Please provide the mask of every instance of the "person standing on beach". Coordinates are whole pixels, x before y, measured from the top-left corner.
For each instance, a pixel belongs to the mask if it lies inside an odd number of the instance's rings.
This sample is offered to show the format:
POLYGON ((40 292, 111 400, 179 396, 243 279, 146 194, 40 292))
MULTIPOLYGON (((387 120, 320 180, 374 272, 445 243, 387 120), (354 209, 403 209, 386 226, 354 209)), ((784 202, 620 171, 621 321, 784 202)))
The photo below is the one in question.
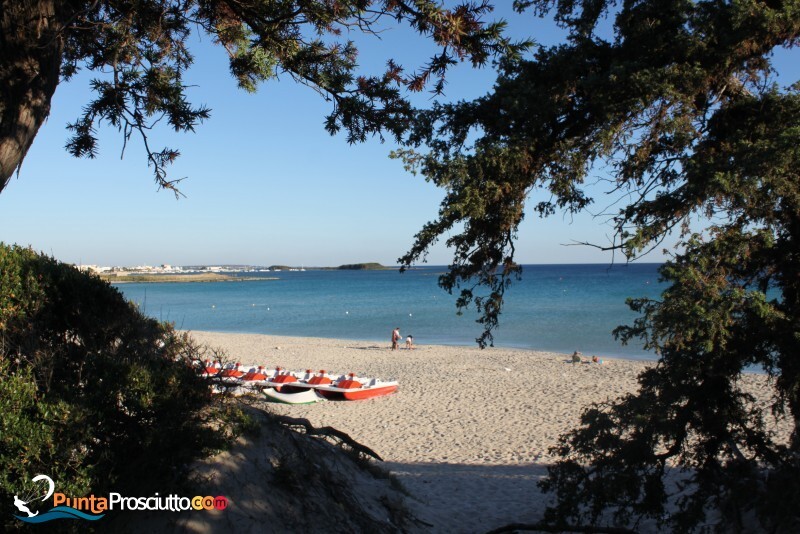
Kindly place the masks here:
POLYGON ((406 346, 406 349, 409 350, 413 349, 413 337, 412 335, 408 335, 405 342, 406 346))
POLYGON ((392 333, 392 338, 391 336, 392 344, 392 350, 397 350, 399 341, 401 339, 400 328, 396 327, 392 333))

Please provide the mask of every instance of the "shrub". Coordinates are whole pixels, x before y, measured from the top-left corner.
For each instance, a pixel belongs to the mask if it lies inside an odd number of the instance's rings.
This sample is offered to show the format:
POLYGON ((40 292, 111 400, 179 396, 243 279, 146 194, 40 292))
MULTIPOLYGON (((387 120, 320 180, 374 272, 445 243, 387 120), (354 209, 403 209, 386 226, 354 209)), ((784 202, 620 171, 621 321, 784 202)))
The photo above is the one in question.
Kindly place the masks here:
POLYGON ((207 386, 191 365, 201 357, 201 349, 185 334, 178 333, 169 325, 145 317, 115 289, 106 282, 29 249, 0 243, 0 466, 0 502, 9 502, 24 490, 36 473, 48 474, 56 483, 57 491, 78 496, 90 493, 101 495, 114 491, 129 495, 163 493, 175 487, 189 462, 209 447, 221 445, 221 434, 203 422, 211 397, 207 386))

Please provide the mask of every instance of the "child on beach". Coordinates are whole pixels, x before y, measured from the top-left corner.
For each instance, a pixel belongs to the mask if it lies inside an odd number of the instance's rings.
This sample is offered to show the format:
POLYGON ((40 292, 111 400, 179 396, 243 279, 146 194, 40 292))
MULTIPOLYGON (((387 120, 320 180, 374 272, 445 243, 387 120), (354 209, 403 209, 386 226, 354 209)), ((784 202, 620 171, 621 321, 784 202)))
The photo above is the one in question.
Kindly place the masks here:
POLYGON ((413 337, 412 335, 408 335, 406 339, 405 346, 406 344, 406 349, 409 350, 413 349, 413 337))

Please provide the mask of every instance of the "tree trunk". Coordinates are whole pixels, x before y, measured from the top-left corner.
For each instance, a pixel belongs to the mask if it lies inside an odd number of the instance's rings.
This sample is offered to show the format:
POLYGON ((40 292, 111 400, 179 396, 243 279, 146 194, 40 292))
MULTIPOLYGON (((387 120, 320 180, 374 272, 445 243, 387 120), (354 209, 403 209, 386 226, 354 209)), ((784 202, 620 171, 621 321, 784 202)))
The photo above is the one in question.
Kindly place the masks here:
POLYGON ((0 0, 0 193, 4 189, 13 173, 19 168, 36 134, 50 112, 51 99, 59 82, 60 70, 64 43, 61 31, 63 20, 59 20, 59 7, 62 0, 0 0))

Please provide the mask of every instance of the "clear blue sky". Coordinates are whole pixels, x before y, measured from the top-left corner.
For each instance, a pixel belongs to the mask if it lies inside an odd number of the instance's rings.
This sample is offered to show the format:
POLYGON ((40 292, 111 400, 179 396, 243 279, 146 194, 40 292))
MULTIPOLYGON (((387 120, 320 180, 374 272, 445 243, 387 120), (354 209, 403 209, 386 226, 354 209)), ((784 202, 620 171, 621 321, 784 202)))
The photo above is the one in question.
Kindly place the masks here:
MULTIPOLYGON (((114 129, 101 129, 99 158, 92 160, 71 158, 63 148, 68 137, 64 125, 76 119, 89 97, 89 72, 57 88, 49 120, 39 133, 18 175, 0 196, 0 240, 31 246, 67 262, 108 265, 240 263, 262 265, 280 264, 318 266, 373 261, 391 265, 410 248, 415 233, 436 215, 443 192, 404 171, 400 162, 387 157, 394 145, 373 140, 360 145, 348 145, 343 135, 332 137, 323 130, 323 119, 331 107, 310 89, 295 85, 288 77, 262 86, 254 96, 239 90, 228 72, 226 56, 205 37, 194 49, 196 62, 185 81, 193 86, 189 100, 212 108, 212 117, 192 134, 175 134, 165 127, 152 136, 152 147, 170 146, 181 150, 181 157, 169 170, 171 178, 187 177, 180 187, 186 197, 176 200, 170 191, 157 191, 139 141, 133 138, 121 160, 122 137, 114 129)), ((587 215, 570 221, 558 216, 542 221, 531 213, 521 228, 516 258, 523 263, 574 263, 611 261, 611 256, 588 247, 562 246, 574 240, 606 243, 611 228, 587 215)), ((365 71, 379 73, 387 57, 396 57, 407 67, 419 66, 430 56, 430 44, 404 30, 388 29, 380 39, 359 40, 365 71)), ((476 71, 466 64, 450 73, 446 99, 472 98, 486 93, 495 77, 490 70, 476 71)), ((493 18, 508 18, 515 36, 529 36, 544 44, 554 44, 561 32, 551 23, 511 13, 506 1, 497 1, 505 7, 493 18)), ((447 264, 451 256, 441 244, 429 254, 428 264, 447 264)), ((794 64, 792 75, 797 78, 797 52, 781 52, 780 65, 794 64)), ((660 261, 662 256, 654 253, 646 261, 660 261)))

